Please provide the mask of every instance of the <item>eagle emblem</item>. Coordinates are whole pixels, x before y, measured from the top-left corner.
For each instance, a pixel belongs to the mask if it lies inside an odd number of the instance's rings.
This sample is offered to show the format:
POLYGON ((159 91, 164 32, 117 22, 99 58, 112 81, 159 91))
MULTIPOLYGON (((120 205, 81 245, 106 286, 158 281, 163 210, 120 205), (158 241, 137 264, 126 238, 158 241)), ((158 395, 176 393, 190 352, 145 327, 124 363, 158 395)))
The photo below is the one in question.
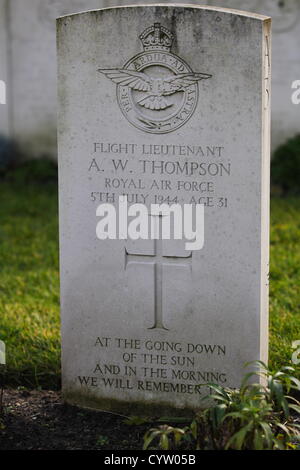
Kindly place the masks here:
POLYGON ((198 81, 211 78, 211 74, 195 72, 180 58, 170 52, 173 41, 173 34, 166 28, 162 27, 158 22, 151 27, 145 30, 140 37, 144 47, 144 51, 131 59, 123 68, 107 69, 99 69, 97 70, 117 85, 117 94, 119 106, 128 120, 137 127, 145 131, 153 133, 164 133, 173 131, 184 124, 193 115, 198 99, 198 81))
POLYGON ((146 96, 137 101, 139 105, 149 109, 158 111, 173 106, 173 103, 169 102, 165 97, 173 94, 179 91, 183 91, 200 80, 210 78, 211 75, 200 73, 181 73, 163 78, 155 78, 145 73, 132 70, 119 69, 98 70, 119 85, 126 86, 132 89, 147 93, 146 96))

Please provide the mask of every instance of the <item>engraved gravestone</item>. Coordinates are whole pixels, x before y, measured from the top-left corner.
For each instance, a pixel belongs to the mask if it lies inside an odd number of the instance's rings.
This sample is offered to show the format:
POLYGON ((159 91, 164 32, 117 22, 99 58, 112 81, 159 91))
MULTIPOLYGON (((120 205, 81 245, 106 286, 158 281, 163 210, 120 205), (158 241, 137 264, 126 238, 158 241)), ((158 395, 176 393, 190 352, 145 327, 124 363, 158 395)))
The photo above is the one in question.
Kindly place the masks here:
POLYGON ((148 6, 112 8, 77 14, 58 19, 59 149, 60 232, 63 395, 68 402, 87 407, 134 414, 185 413, 205 405, 200 400, 208 391, 200 385, 212 382, 232 387, 239 387, 245 361, 267 360, 269 179, 270 19, 259 15, 211 7, 152 5, 148 6), (204 245, 195 249, 188 249, 183 239, 162 239, 161 217, 148 212, 158 234, 156 239, 138 238, 134 240, 124 235, 124 219, 118 218, 119 237, 99 240, 98 227, 103 204, 119 211, 120 195, 122 204, 139 204, 149 210, 152 204, 204 206, 204 245))

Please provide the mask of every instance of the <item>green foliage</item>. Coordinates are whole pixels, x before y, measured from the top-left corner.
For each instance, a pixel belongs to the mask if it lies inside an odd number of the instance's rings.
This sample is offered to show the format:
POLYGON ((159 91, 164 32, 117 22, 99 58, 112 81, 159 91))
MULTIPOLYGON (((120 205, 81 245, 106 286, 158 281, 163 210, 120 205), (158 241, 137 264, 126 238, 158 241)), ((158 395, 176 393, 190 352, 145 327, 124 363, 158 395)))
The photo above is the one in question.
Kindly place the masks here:
POLYGON ((122 422, 125 424, 129 426, 138 426, 149 423, 151 421, 149 418, 136 416, 132 416, 127 418, 122 422))
POLYGON ((57 183, 58 175, 58 170, 56 162, 53 161, 48 158, 43 158, 35 160, 28 160, 18 164, 17 166, 10 170, 6 172, 5 176, 5 180, 19 185, 30 184, 34 183, 34 184, 57 183))
POLYGON ((273 185, 277 185, 281 187, 284 194, 290 193, 293 194, 300 194, 300 134, 299 134, 282 145, 274 152, 271 168, 271 180, 273 185))
POLYGON ((298 448, 295 443, 300 435, 300 426, 295 423, 291 413, 300 415, 300 403, 294 398, 286 394, 293 390, 300 392, 300 381, 292 375, 295 371, 292 367, 287 367, 273 374, 263 363, 256 362, 261 371, 252 372, 246 375, 239 390, 226 388, 213 384, 207 384, 211 392, 205 399, 213 400, 214 404, 205 410, 198 413, 191 425, 182 429, 166 425, 150 429, 144 437, 144 449, 155 443, 158 449, 183 449, 252 450, 285 450, 298 448), (255 374, 262 376, 265 385, 258 383, 249 383, 255 374))
POLYGON ((101 449, 103 447, 107 446, 109 443, 109 439, 108 437, 103 435, 99 435, 96 442, 96 447, 101 449))
POLYGON ((171 426, 167 425, 162 425, 157 428, 153 428, 149 430, 146 434, 144 438, 144 444, 143 449, 145 450, 149 449, 151 444, 156 440, 158 441, 158 448, 162 450, 168 450, 177 449, 182 439, 185 435, 187 431, 186 429, 175 428, 171 426))

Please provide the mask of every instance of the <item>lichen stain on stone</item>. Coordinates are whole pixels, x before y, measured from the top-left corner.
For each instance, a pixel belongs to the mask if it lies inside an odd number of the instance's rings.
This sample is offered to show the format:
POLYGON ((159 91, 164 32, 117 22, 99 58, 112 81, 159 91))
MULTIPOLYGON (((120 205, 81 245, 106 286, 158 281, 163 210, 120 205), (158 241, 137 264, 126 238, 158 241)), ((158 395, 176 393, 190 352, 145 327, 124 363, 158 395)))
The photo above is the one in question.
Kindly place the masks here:
MULTIPOLYGON (((84 392, 69 389, 62 392, 64 402, 83 408, 98 411, 103 411, 124 414, 128 416, 161 416, 163 415, 183 417, 190 417, 194 415, 196 409, 187 407, 172 407, 168 402, 160 401, 148 401, 142 400, 130 401, 107 398, 97 396, 89 390, 85 390, 84 392)), ((201 407, 199 403, 199 410, 201 407)))
POLYGON ((246 38, 251 32, 252 27, 254 22, 257 23, 251 18, 250 18, 242 16, 231 15, 229 24, 231 29, 234 34, 237 41, 240 41, 242 37, 246 38))

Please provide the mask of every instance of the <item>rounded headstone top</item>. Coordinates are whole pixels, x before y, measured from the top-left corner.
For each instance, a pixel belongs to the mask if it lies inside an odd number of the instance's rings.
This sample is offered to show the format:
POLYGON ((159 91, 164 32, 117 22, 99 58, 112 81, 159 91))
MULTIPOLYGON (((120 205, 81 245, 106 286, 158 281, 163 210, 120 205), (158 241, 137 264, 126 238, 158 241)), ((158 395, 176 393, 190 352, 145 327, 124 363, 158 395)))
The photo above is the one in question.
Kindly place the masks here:
POLYGON ((69 16, 82 15, 97 12, 107 12, 112 10, 116 10, 125 9, 123 10, 146 8, 151 9, 159 7, 167 9, 181 9, 179 8, 192 9, 203 10, 207 11, 236 15, 249 18, 254 20, 265 21, 270 21, 272 17, 251 12, 228 8, 206 5, 200 5, 180 3, 170 3, 166 4, 157 3, 153 4, 141 5, 143 4, 136 5, 114 6, 91 10, 84 11, 64 16, 61 16, 57 18, 58 21, 69 16))

